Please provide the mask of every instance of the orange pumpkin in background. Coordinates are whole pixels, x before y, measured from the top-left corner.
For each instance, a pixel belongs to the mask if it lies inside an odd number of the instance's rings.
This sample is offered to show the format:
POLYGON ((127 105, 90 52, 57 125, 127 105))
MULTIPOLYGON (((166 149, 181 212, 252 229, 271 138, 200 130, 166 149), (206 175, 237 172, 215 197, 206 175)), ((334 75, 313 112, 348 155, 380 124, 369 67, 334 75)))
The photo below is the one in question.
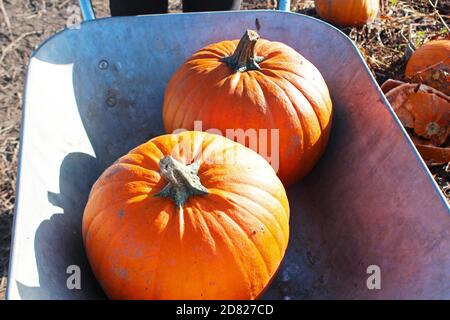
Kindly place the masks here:
POLYGON ((380 0, 315 0, 316 11, 321 18, 335 25, 343 27, 350 27, 363 25, 372 21, 376 18, 380 8, 380 0))
POLYGON ((324 151, 329 137, 332 117, 332 104, 327 86, 322 76, 315 66, 293 49, 282 43, 259 39, 259 35, 254 31, 248 30, 240 40, 224 41, 210 45, 193 54, 177 71, 169 82, 164 96, 163 119, 165 128, 169 133, 180 128, 195 130, 194 121, 201 121, 202 130, 217 129, 224 136, 229 129, 240 129, 245 132, 253 132, 257 135, 258 148, 247 139, 238 139, 227 136, 256 150, 270 162, 285 186, 289 186, 306 175, 314 166, 324 151))
POLYGON ((412 55, 407 64, 405 72, 405 78, 412 82, 419 83, 423 83, 443 92, 443 93, 450 96, 450 40, 433 40, 419 47, 412 55))
POLYGON ((221 136, 200 132, 184 132, 179 134, 159 136, 139 146, 118 160, 101 175, 92 188, 83 218, 83 238, 88 257, 94 273, 108 296, 114 299, 255 299, 262 293, 276 272, 285 253, 289 235, 289 206, 284 187, 268 163, 252 150, 221 136))
POLYGON ((439 63, 450 64, 450 40, 446 40, 434 40, 427 43, 421 46, 416 50, 414 52, 408 62, 406 67, 405 74, 406 77, 412 77, 417 73, 431 66, 439 63))

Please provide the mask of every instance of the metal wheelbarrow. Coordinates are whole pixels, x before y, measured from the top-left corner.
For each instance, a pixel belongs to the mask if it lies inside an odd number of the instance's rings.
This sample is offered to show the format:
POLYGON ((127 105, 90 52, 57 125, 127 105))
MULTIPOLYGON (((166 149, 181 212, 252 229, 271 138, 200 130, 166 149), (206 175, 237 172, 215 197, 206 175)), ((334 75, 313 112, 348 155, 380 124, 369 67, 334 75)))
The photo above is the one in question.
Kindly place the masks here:
MULTIPOLYGON (((16 208, 7 299, 101 299, 105 297, 92 275, 85 256, 81 236, 81 218, 90 188, 101 172, 117 158, 135 146, 163 133, 161 110, 166 83, 181 63, 195 51, 208 44, 226 39, 239 39, 244 29, 258 27, 262 37, 283 42, 294 48, 318 67, 328 84, 335 108, 334 123, 327 151, 311 174, 303 181, 288 190, 291 209, 291 238, 287 253, 277 276, 263 298, 270 299, 450 299, 450 212, 447 202, 382 93, 357 49, 342 32, 322 21, 299 14, 279 11, 251 11, 179 14, 95 19, 89 1, 80 1, 85 21, 78 27, 64 30, 43 43, 31 58, 26 81, 16 208), (71 288, 67 284, 72 270, 81 270, 81 288, 71 288)), ((281 1, 281 5, 286 11, 288 1, 281 1)))

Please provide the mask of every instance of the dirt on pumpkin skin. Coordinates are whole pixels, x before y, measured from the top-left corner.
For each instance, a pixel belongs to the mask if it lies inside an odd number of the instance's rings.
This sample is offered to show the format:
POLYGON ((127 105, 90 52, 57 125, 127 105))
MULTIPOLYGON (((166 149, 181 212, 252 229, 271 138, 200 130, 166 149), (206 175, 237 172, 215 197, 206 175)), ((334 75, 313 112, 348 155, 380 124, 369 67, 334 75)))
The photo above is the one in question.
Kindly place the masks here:
MULTIPOLYGON (((20 129, 23 84, 26 66, 33 49, 51 35, 65 26, 69 18, 77 7, 78 0, 0 0, 0 299, 4 297, 9 256, 10 236, 15 199, 15 185, 20 129)), ((428 0, 383 0, 385 8, 381 16, 371 25, 355 28, 342 29, 356 44, 366 58, 367 62, 380 84, 389 78, 402 79, 405 62, 413 46, 417 46, 431 39, 450 35, 443 22, 450 25, 450 1, 437 0, 437 7, 433 8, 428 0)), ((450 198, 450 169, 446 165, 430 168, 436 180, 446 195, 450 198)), ((291 10, 316 17, 313 0, 292 0, 291 10)), ((242 3, 242 9, 273 9, 276 5, 276 0, 247 0, 242 3)), ((93 0, 98 17, 109 16, 108 0, 93 0)), ((181 8, 181 0, 171 0, 170 12, 179 12, 181 8)))

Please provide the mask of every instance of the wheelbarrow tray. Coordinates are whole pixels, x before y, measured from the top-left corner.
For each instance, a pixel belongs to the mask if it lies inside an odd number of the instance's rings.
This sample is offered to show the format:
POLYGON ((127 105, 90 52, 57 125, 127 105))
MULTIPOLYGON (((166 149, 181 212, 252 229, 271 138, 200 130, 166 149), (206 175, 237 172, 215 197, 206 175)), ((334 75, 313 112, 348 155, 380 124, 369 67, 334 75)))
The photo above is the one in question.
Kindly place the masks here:
POLYGON ((449 206, 385 98, 357 49, 343 33, 322 21, 298 14, 272 11, 242 11, 234 12, 180 14, 100 19, 84 23, 78 28, 64 30, 46 41, 33 55, 29 65, 25 91, 15 220, 7 298, 12 299, 96 299, 105 297, 91 273, 83 248, 81 233, 82 214, 91 186, 105 168, 129 150, 153 137, 164 133, 161 112, 165 87, 172 74, 192 53, 206 45, 226 39, 238 39, 246 28, 258 28, 262 38, 284 42, 298 51, 319 68, 329 86, 335 110, 331 139, 323 157, 308 177, 288 190, 291 212, 291 237, 287 253, 277 276, 263 297, 271 299, 395 299, 450 298, 450 223, 449 206), (67 284, 71 265, 79 266, 81 271, 81 290, 69 290, 67 284), (373 288, 371 275, 381 278, 381 289, 373 288))

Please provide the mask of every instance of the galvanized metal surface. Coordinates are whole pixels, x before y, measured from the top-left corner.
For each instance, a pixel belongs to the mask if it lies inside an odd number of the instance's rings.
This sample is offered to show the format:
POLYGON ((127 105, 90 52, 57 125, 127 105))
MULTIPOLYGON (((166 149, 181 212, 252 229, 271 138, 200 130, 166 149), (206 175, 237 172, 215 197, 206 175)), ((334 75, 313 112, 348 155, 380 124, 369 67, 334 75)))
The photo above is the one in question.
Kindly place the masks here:
POLYGON ((320 21, 297 14, 268 11, 246 11, 229 13, 188 14, 115 18, 86 22, 79 28, 59 33, 41 46, 31 59, 26 83, 18 191, 9 282, 7 296, 11 299, 88 299, 104 297, 89 270, 81 239, 81 217, 91 185, 106 167, 131 148, 163 132, 161 109, 166 83, 181 63, 195 51, 207 44, 226 39, 238 39, 246 28, 254 28, 258 19, 261 37, 283 42, 295 48, 320 69, 330 88, 335 109, 334 123, 328 149, 318 165, 306 179, 288 191, 291 208, 291 237, 288 251, 278 275, 264 297, 277 299, 376 298, 450 298, 450 218, 448 205, 386 101, 355 47, 341 32, 320 21), (66 285, 68 265, 79 265, 82 272, 82 290, 69 290, 66 285), (381 290, 369 290, 366 285, 370 264, 381 267, 381 290))

